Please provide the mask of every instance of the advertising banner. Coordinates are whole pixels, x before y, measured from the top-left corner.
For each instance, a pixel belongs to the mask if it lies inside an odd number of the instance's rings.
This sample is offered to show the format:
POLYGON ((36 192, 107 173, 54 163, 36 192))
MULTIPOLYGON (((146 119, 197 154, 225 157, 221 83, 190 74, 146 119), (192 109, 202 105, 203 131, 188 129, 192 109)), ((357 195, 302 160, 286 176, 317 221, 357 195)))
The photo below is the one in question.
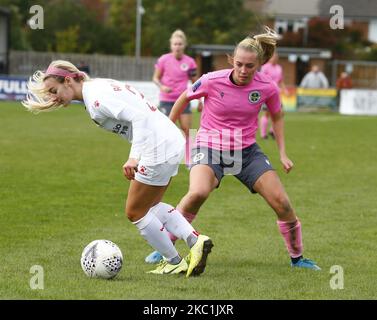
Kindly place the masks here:
POLYGON ((283 89, 281 92, 281 97, 283 108, 284 111, 288 111, 288 112, 292 111, 296 111, 297 105, 297 101, 296 88, 294 87, 288 87, 286 92, 285 93, 283 89))
POLYGON ((377 90, 357 89, 343 89, 340 93, 340 107, 339 111, 341 114, 354 115, 377 115, 377 90))
POLYGON ((0 76, 0 100, 17 100, 17 101, 25 99, 27 92, 27 83, 28 79, 23 77, 16 77, 0 76))
POLYGON ((335 88, 323 89, 317 89, 297 88, 297 107, 299 111, 303 111, 307 109, 329 108, 336 111, 337 105, 337 91, 335 88))

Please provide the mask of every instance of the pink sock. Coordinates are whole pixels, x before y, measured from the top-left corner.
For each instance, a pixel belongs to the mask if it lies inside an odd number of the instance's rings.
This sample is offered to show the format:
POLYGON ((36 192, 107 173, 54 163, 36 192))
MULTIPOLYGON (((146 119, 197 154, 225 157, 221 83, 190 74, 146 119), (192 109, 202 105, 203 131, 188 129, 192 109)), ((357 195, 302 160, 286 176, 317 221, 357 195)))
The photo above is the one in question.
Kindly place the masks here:
POLYGON ((296 258, 301 256, 303 252, 302 234, 301 225, 300 221, 297 219, 296 221, 292 222, 277 221, 278 226, 281 233, 284 239, 289 254, 292 258, 296 258))
MULTIPOLYGON (((180 211, 187 221, 191 224, 193 223, 191 222, 195 219, 196 215, 196 214, 189 213, 180 211)), ((168 232, 170 238, 173 243, 175 243, 175 242, 178 238, 173 235, 173 234, 169 232, 169 234, 168 232)))
POLYGON ((185 154, 185 162, 186 166, 189 166, 191 162, 191 139, 188 135, 188 137, 186 137, 185 154))
POLYGON ((260 131, 261 137, 263 137, 267 136, 268 119, 269 118, 265 115, 263 115, 260 119, 260 131))

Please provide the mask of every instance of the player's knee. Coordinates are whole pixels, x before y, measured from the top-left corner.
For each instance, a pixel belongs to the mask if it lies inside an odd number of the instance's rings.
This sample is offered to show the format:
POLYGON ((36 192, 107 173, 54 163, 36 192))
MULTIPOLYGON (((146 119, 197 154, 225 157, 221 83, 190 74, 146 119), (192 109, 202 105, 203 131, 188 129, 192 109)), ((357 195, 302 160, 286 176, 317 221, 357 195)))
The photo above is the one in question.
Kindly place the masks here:
POLYGON ((142 217, 136 208, 131 205, 126 205, 125 212, 126 217, 132 222, 134 222, 138 220, 142 217))
POLYGON ((293 210, 289 200, 284 194, 279 194, 281 195, 277 195, 275 199, 276 207, 277 213, 278 211, 279 216, 287 216, 291 214, 293 210))
POLYGON ((125 211, 125 215, 129 221, 130 220, 132 222, 136 221, 135 220, 135 216, 132 211, 130 211, 126 209, 125 211))
POLYGON ((190 190, 188 194, 189 200, 192 203, 198 204, 202 204, 208 197, 210 192, 206 190, 190 190))

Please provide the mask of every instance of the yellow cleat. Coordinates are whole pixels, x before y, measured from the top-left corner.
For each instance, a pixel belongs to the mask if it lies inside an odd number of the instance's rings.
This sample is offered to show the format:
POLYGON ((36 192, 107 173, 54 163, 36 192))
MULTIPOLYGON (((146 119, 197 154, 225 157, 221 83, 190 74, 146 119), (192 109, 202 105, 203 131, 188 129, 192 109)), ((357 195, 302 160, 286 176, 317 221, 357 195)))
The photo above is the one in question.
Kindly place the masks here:
POLYGON ((168 261, 164 260, 161 261, 158 265, 156 269, 147 272, 147 273, 158 274, 177 274, 186 272, 188 268, 188 265, 185 259, 182 259, 180 263, 175 265, 173 264, 168 263, 168 261))
POLYGON ((185 260, 189 261, 188 269, 185 277, 189 277, 190 275, 197 276, 204 272, 206 266, 206 262, 208 254, 210 253, 213 246, 212 240, 207 236, 203 235, 199 235, 198 240, 191 249, 189 255, 185 260))

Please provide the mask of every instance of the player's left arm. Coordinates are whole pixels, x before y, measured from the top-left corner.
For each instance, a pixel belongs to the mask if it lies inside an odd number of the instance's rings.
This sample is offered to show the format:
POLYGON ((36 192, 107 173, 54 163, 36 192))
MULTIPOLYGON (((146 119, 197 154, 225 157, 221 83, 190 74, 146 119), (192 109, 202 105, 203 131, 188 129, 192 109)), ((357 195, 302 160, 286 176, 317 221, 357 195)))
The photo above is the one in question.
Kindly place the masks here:
POLYGON ((114 118, 124 122, 132 122, 132 139, 130 151, 129 155, 129 159, 125 162, 122 168, 124 176, 129 180, 133 180, 135 177, 135 172, 137 172, 138 163, 139 163, 143 150, 144 143, 149 131, 148 128, 143 128, 142 121, 145 115, 141 112, 135 112, 130 108, 126 108, 124 105, 123 108, 114 118))
POLYGON ((281 108, 278 112, 272 113, 271 114, 271 119, 276 141, 278 147, 280 158, 280 160, 283 166, 284 171, 287 173, 291 172, 290 171, 293 167, 293 163, 288 157, 286 153, 285 147, 284 126, 284 113, 282 109, 281 108))
MULTIPOLYGON (((196 65, 195 61, 192 61, 192 67, 189 69, 188 74, 190 80, 193 85, 200 77, 198 75, 197 69, 197 65, 196 65)), ((198 106, 197 108, 198 112, 202 112, 203 108, 203 103, 202 99, 198 99, 198 106)))
POLYGON ((278 82, 278 85, 281 91, 287 96, 289 95, 289 92, 286 85, 284 81, 284 75, 282 67, 281 69, 280 78, 278 82))

